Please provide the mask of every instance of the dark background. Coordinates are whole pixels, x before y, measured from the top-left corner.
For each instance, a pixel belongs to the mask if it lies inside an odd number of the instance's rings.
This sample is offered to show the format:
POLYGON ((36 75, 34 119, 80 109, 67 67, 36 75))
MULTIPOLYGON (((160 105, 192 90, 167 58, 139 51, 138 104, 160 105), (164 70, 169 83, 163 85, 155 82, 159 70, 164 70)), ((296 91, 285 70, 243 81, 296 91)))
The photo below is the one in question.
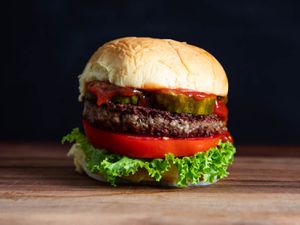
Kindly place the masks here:
POLYGON ((78 84, 77 77, 82 71, 91 54, 106 41, 123 36, 147 36, 185 41, 203 48, 210 52, 220 61, 228 75, 230 84, 229 97, 229 128, 238 144, 246 143, 251 144, 259 143, 274 144, 299 144, 300 138, 299 74, 300 28, 299 4, 295 1, 183 1, 121 1, 71 0, 67 1, 57 0, 47 1, 12 1, 2 8, 2 40, 2 55, 5 59, 1 68, 0 88, 2 100, 0 114, 1 121, 0 140, 57 141, 72 128, 80 125, 82 105, 77 101, 78 93, 78 84))

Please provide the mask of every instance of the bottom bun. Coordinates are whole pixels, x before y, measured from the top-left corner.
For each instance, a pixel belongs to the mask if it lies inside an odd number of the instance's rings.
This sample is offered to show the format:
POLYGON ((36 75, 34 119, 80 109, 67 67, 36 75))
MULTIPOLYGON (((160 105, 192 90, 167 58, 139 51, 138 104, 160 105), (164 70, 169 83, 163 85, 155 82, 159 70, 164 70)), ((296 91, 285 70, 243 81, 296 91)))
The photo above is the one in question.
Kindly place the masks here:
MULTIPOLYGON (((162 186, 177 187, 176 181, 177 183, 178 174, 176 166, 173 165, 168 171, 163 174, 161 180, 158 182, 151 178, 145 169, 139 169, 135 174, 118 178, 116 181, 117 184, 134 184, 162 186)), ((84 152, 78 148, 74 144, 67 155, 74 157, 74 164, 76 168, 76 172, 77 171, 81 173, 84 172, 90 177, 99 181, 107 183, 105 177, 98 173, 93 173, 89 171, 86 165, 85 156, 84 152)), ((214 182, 207 182, 201 181, 196 184, 189 183, 188 187, 189 186, 206 186, 218 182, 217 178, 214 182)))

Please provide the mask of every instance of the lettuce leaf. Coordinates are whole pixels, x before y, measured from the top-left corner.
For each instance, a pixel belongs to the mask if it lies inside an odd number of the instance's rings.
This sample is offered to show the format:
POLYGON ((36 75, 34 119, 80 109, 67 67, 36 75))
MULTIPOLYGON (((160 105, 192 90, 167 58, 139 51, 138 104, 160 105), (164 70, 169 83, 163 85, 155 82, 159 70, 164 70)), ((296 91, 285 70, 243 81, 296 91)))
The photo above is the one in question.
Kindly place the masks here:
POLYGON ((180 187, 188 186, 190 184, 196 184, 200 181, 208 182, 211 183, 217 180, 225 177, 229 174, 227 170, 228 166, 233 162, 233 157, 236 151, 234 146, 229 142, 220 142, 217 146, 212 148, 205 152, 201 152, 189 157, 176 157, 172 154, 165 155, 165 158, 145 159, 132 158, 109 152, 104 149, 99 149, 92 146, 88 141, 84 134, 80 132, 79 128, 74 128, 71 133, 62 138, 62 142, 76 143, 76 146, 81 148, 84 151, 87 168, 90 172, 103 175, 111 185, 116 186, 116 179, 136 173, 139 169, 144 168, 153 179, 157 181, 160 181, 164 173, 170 169, 173 164, 177 167, 178 173, 177 186, 180 187))

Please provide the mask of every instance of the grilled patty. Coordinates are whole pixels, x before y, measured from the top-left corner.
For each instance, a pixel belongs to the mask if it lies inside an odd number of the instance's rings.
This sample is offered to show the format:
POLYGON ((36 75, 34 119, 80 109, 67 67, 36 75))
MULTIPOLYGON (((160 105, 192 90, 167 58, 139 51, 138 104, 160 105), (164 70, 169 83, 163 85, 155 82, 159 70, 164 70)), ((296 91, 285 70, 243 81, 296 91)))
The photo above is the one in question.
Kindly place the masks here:
POLYGON ((99 106, 92 101, 85 99, 84 104, 83 118, 89 122, 92 126, 103 129, 112 131, 151 136, 161 136, 185 138, 192 137, 205 137, 210 136, 227 131, 226 122, 222 120, 216 115, 212 114, 205 116, 194 116, 190 114, 180 113, 173 113, 148 107, 138 106, 126 104, 119 104, 109 103, 105 105, 99 106))

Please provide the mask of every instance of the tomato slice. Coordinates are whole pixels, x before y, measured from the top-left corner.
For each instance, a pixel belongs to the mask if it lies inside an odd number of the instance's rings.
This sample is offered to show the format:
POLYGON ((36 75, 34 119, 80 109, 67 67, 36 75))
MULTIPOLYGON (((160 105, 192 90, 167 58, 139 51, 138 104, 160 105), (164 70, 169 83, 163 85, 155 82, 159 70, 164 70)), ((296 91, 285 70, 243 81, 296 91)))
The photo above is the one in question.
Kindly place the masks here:
POLYGON ((116 153, 127 156, 135 158, 163 158, 167 153, 171 153, 175 156, 191 156, 198 152, 206 151, 213 147, 217 146, 219 140, 224 140, 222 135, 217 135, 209 137, 201 138, 180 138, 158 137, 141 136, 125 134, 107 131, 92 127, 87 121, 83 120, 83 124, 86 135, 90 143, 94 146, 99 148, 103 148, 116 153))

